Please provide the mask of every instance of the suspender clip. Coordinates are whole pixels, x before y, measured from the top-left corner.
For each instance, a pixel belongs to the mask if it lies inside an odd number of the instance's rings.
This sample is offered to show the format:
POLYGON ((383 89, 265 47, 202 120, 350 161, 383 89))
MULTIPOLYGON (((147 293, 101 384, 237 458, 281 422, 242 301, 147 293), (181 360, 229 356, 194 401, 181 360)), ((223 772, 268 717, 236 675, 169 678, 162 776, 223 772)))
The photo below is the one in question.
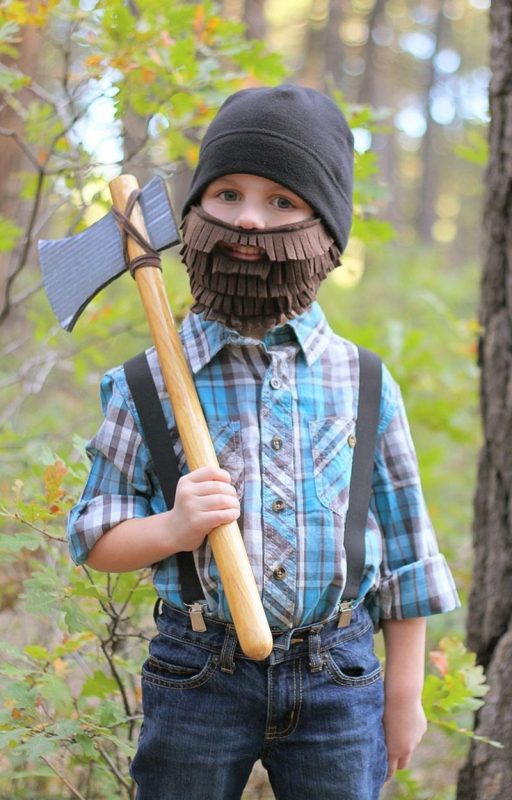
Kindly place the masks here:
POLYGON ((206 632, 207 628, 206 624, 204 619, 203 612, 204 603, 196 602, 189 606, 189 613, 191 625, 193 631, 202 633, 206 632))
POLYGON ((339 607, 340 613, 337 628, 344 628, 349 626, 351 622, 353 610, 353 601, 342 601, 339 607))

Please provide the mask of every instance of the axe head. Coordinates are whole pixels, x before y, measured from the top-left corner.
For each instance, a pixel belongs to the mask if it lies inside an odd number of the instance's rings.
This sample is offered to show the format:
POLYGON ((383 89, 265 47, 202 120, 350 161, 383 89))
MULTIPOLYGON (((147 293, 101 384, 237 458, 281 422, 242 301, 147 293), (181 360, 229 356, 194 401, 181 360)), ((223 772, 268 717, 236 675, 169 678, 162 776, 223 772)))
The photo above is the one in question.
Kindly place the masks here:
MULTIPOLYGON (((123 254, 122 237, 113 215, 110 211, 107 215, 79 234, 59 240, 40 240, 38 246, 43 282, 50 304, 62 327, 68 331, 72 330, 78 318, 93 297, 105 286, 127 269, 123 254)), ((167 191, 163 180, 156 176, 142 190, 138 201, 141 208, 150 243, 154 249, 160 251, 179 243, 180 239, 167 191)))

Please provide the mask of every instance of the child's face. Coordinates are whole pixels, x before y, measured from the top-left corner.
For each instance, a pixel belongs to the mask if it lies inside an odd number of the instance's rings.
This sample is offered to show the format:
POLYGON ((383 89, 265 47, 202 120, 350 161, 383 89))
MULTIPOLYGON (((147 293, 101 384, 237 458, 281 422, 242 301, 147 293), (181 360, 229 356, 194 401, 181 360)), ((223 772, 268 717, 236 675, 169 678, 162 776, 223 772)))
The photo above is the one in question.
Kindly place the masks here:
MULTIPOLYGON (((296 194, 280 184, 259 176, 245 173, 223 175, 209 184, 201 198, 201 206, 205 212, 221 221, 231 225, 249 230, 260 230, 300 222, 313 216, 312 208, 296 194)), ((257 260, 261 253, 237 252, 237 257, 252 257, 257 260)), ((238 245, 237 247, 248 251, 249 246, 238 245)), ((261 248, 250 248, 256 252, 261 248)))

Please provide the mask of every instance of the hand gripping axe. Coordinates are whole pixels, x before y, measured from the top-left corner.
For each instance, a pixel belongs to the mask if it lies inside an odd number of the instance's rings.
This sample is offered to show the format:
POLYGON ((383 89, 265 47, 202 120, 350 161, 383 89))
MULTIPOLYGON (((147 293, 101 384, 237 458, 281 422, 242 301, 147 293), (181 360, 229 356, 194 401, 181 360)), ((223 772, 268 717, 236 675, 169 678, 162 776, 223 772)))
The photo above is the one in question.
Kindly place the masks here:
MULTIPOLYGON (((134 229, 127 239, 127 251, 159 360, 187 461, 191 470, 204 466, 219 466, 191 374, 169 305, 160 268, 154 264, 156 252, 180 242, 164 182, 158 177, 151 180, 138 195, 138 201, 127 214, 134 229), (153 250, 152 254, 141 244, 148 240, 153 250)), ((116 220, 116 211, 124 212, 133 193, 139 191, 137 180, 131 175, 122 175, 109 183, 114 209, 84 232, 61 240, 40 240, 39 253, 44 285, 51 305, 62 327, 70 332, 87 303, 106 285, 127 269, 122 236, 116 220)), ((272 650, 272 637, 237 522, 218 527, 210 533, 209 538, 242 650, 249 658, 263 660, 272 650)))

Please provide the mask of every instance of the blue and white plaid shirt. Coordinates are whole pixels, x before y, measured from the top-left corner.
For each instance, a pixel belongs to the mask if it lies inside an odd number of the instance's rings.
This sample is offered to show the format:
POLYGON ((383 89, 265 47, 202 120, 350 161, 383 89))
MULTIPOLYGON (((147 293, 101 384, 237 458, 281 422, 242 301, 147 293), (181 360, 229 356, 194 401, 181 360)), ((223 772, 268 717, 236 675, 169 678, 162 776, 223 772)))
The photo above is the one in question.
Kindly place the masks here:
MULTIPOLYGON (((305 314, 269 332, 262 341, 243 337, 218 323, 207 321, 201 315, 189 314, 183 325, 181 335, 220 465, 229 471, 241 502, 240 528, 270 624, 280 630, 324 619, 336 610, 341 600, 346 576, 346 561, 343 543, 352 463, 359 371, 356 345, 334 334, 316 302, 305 314)), ((384 367, 371 505, 366 532, 366 559, 359 597, 365 598, 376 624, 379 619, 425 616, 454 609, 459 603, 451 573, 438 548, 420 486, 417 463, 398 386, 384 367)), ((101 387, 104 422, 87 448, 93 465, 84 492, 69 518, 70 551, 75 562, 81 564, 102 534, 125 519, 163 512, 165 508, 122 367, 107 372, 101 387)), ((208 604, 208 613, 224 621, 231 618, 207 538, 193 555, 208 604)), ((154 567, 154 583, 158 594, 171 605, 182 608, 175 557, 167 558, 154 567)), ((155 352, 150 349, 149 358, 177 457, 185 472, 184 457, 155 352)))

